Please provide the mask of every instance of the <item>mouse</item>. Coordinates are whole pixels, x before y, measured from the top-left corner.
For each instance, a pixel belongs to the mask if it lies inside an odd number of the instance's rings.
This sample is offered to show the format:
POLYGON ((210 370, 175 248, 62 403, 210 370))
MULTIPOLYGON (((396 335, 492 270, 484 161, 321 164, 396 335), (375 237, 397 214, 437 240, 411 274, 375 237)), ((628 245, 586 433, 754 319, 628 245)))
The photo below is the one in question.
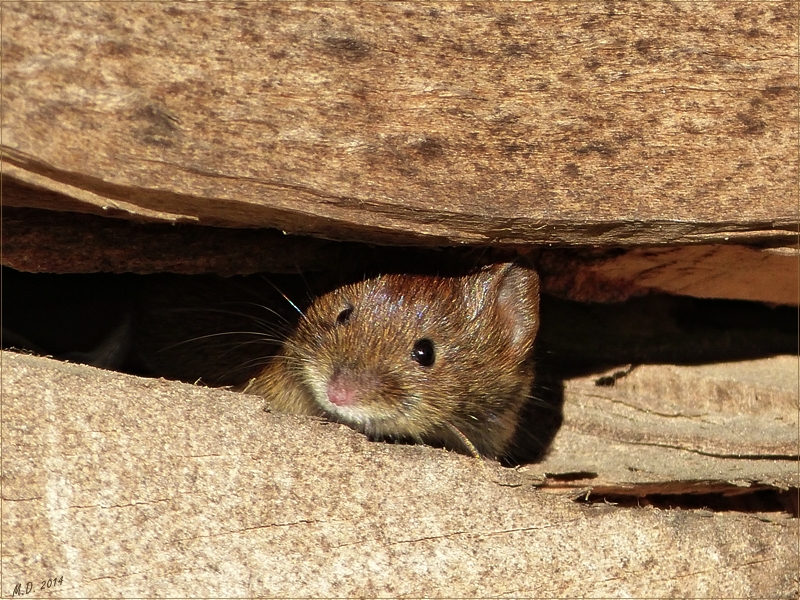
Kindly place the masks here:
POLYGON ((485 266, 464 274, 451 276, 423 274, 388 273, 336 288, 314 299, 262 372, 248 381, 241 391, 267 398, 267 410, 319 416, 348 426, 376 440, 401 440, 443 447, 475 456, 499 459, 509 451, 523 408, 530 395, 535 372, 532 351, 539 326, 539 277, 534 269, 517 261, 485 266))

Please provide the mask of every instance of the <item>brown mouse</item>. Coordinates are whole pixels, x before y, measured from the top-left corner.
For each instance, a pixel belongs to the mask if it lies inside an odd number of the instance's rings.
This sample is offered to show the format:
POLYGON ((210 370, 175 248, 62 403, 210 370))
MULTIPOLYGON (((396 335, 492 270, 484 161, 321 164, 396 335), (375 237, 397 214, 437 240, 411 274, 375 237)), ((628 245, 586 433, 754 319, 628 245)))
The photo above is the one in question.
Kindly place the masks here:
POLYGON ((523 406, 529 397, 535 370, 530 354, 539 325, 539 280, 535 271, 517 263, 501 263, 465 275, 453 277, 399 274, 384 275, 341 287, 316 299, 302 316, 297 327, 264 371, 250 381, 243 391, 264 396, 276 411, 316 415, 347 425, 375 439, 408 439, 496 458, 507 453, 523 406))

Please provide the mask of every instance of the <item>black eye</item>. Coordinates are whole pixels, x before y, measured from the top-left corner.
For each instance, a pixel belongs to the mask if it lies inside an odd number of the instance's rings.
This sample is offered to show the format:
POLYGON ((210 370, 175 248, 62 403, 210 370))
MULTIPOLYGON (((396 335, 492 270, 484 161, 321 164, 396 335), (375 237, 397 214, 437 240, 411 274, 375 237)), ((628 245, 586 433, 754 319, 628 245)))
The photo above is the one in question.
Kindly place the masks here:
POLYGON ((412 352, 412 357, 419 365, 426 367, 432 366, 435 361, 435 351, 433 342, 430 339, 425 338, 415 341, 412 352))
POLYGON ((336 319, 337 325, 342 325, 348 322, 353 311, 355 307, 348 305, 345 309, 340 312, 336 319))

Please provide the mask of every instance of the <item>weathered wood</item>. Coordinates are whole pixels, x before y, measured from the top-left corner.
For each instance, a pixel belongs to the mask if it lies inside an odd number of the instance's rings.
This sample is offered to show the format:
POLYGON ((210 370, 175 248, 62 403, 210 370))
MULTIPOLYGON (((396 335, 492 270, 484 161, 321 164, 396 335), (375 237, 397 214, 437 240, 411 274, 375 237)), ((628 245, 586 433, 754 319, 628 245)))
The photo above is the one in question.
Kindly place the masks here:
MULTIPOLYGON (((112 272, 142 274, 164 272, 191 274, 247 275, 260 272, 292 273, 385 264, 390 260, 410 254, 408 250, 379 248, 363 244, 325 241, 305 236, 288 236, 273 230, 248 230, 184 225, 144 224, 83 214, 5 207, 2 220, 2 264, 25 272, 72 273, 112 272)), ((605 249, 599 252, 587 249, 549 249, 535 252, 535 261, 541 277, 543 291, 567 299, 589 302, 617 302, 653 291, 707 298, 726 298, 794 305, 798 303, 798 256, 796 248, 752 248, 735 245, 694 245, 670 248, 605 249)), ((454 249, 435 252, 414 251, 414 255, 425 261, 470 254, 454 249)), ((477 255, 487 259, 493 252, 485 248, 477 255)))
MULTIPOLYGON (((426 447, 372 443, 345 427, 297 417, 266 414, 257 398, 163 381, 149 380, 2 352, 3 399, 2 594, 10 596, 16 583, 34 582, 37 596, 60 597, 349 597, 353 596, 700 597, 797 598, 796 553, 798 530, 794 520, 779 512, 754 514, 682 510, 660 510, 576 504, 563 495, 537 492, 542 477, 426 447), (40 582, 62 576, 64 582, 40 593, 40 582)), ((568 476, 572 467, 605 465, 608 440, 590 439, 561 469, 552 463, 547 473, 568 476)), ((670 448, 627 445, 628 464, 636 464, 638 452, 649 449, 671 459, 670 448)), ((766 472, 773 468, 771 461, 754 461, 766 472)), ((629 478, 642 477, 635 470, 626 470, 629 478)))
POLYGON ((800 273, 798 248, 787 247, 759 249, 733 245, 696 245, 673 248, 636 248, 623 253, 610 251, 596 252, 569 252, 550 250, 543 252, 539 261, 543 290, 573 300, 593 302, 616 302, 651 292, 667 293, 707 298, 721 298, 762 301, 776 304, 797 305, 800 273))
POLYGON ((615 245, 721 241, 736 234, 745 242, 795 234, 797 222, 798 4, 787 2, 309 3, 4 3, 3 8, 3 151, 5 176, 66 194, 85 211, 147 219, 275 228, 333 238, 405 244, 516 244, 536 242, 615 245))
POLYGON ((236 229, 132 222, 86 214, 5 207, 2 219, 2 264, 21 271, 36 273, 94 273, 98 272, 147 274, 161 272, 192 274, 214 273, 223 276, 251 274, 260 272, 293 273, 329 268, 353 257, 362 246, 343 242, 330 242, 306 236, 289 236, 275 230, 236 229))
POLYGON ((767 359, 696 366, 638 365, 628 373, 619 369, 612 373, 572 379, 566 382, 564 396, 564 423, 550 456, 543 463, 528 467, 534 473, 560 473, 568 469, 593 475, 585 478, 577 477, 568 485, 579 489, 584 486, 634 486, 656 482, 674 490, 696 481, 737 483, 744 486, 763 484, 800 488, 798 432, 798 357, 780 356, 767 359))

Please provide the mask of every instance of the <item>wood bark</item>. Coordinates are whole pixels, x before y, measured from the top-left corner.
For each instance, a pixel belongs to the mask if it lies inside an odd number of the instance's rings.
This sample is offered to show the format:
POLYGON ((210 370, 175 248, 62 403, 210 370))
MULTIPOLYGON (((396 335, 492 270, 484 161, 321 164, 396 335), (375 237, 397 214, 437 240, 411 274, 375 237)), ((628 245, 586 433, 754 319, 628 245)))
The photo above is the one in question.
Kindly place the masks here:
POLYGON ((782 488, 799 487, 798 461, 798 356, 779 356, 767 359, 693 366, 645 365, 569 380, 565 383, 564 424, 552 453, 544 463, 530 468, 540 473, 557 464, 594 475, 571 482, 572 486, 636 486, 651 483, 675 482, 673 489, 680 489, 682 482, 709 481, 775 485, 782 488), (598 458, 587 451, 593 437, 603 448, 603 458, 597 470, 598 458), (760 461, 773 460, 769 467, 760 461))
POLYGON ((615 302, 653 292, 708 298, 721 298, 758 301, 776 304, 797 305, 800 286, 799 256, 797 247, 785 247, 761 249, 741 246, 716 244, 666 248, 653 247, 632 249, 625 252, 584 252, 549 250, 543 252, 538 264, 543 277, 543 291, 563 297, 584 302, 615 302))
MULTIPOLYGON (((191 274, 248 275, 261 272, 294 273, 357 266, 379 266, 403 256, 415 256, 421 261, 442 260, 446 256, 466 256, 470 250, 414 250, 380 248, 365 244, 327 241, 305 236, 288 236, 274 230, 249 230, 182 225, 144 224, 83 214, 6 207, 2 220, 2 264, 24 272, 67 273, 88 273, 101 272, 146 274, 160 272, 191 274)), ((697 245, 681 247, 617 249, 542 249, 531 252, 541 276, 543 292, 581 302, 617 302, 652 292, 677 294, 706 298, 724 298, 794 305, 798 303, 798 255, 796 247, 757 248, 734 245, 697 245)), ((484 258, 493 252, 485 248, 479 252, 484 258)), ((504 254, 504 259, 514 258, 513 252, 504 254)))
MULTIPOLYGON (((31 581, 38 597, 349 597, 353 596, 720 597, 796 598, 798 526, 785 512, 723 512, 578 504, 571 500, 603 482, 668 491, 670 482, 678 489, 744 491, 759 483, 797 490, 797 472, 790 460, 758 460, 759 452, 792 451, 776 438, 759 442, 753 431, 781 414, 787 423, 796 415, 780 377, 769 407, 750 413, 752 429, 734 449, 698 447, 698 440, 730 437, 723 423, 701 427, 730 410, 751 410, 752 403, 725 404, 676 409, 610 401, 605 412, 574 407, 549 459, 528 469, 508 469, 434 448, 373 443, 345 427, 305 418, 264 413, 259 398, 160 380, 149 380, 5 352, 2 357, 3 442, 2 567, 4 596, 31 581), (624 411, 632 409, 639 418, 673 423, 676 431, 693 431, 692 436, 665 443, 618 434, 637 422, 624 411), (55 579, 62 583, 40 591, 40 582, 55 579), (751 456, 725 456, 731 451, 751 456), (598 475, 585 482, 589 470, 598 475)), ((705 373, 728 390, 738 385, 726 375, 705 373)), ((749 370, 755 380, 766 371, 763 366, 749 370)), ((684 389, 691 388, 693 375, 683 374, 684 389)), ((770 366, 787 375, 786 364, 770 366)))
POLYGON ((5 207, 2 218, 2 264, 20 271, 35 273, 166 273, 198 274, 213 273, 223 276, 246 275, 263 272, 278 273, 295 273, 321 270, 361 256, 368 258, 369 251, 361 245, 343 242, 333 242, 305 236, 288 236, 276 230, 237 229, 163 224, 145 224, 127 220, 106 218, 80 213, 5 207))
POLYGON ((798 220, 798 4, 787 2, 307 3, 3 3, 3 175, 64 196, 3 198, 6 204, 70 209, 139 219, 233 226, 270 227, 331 238, 419 245, 556 243, 610 245, 716 242, 735 236, 744 242, 795 236, 798 220))

